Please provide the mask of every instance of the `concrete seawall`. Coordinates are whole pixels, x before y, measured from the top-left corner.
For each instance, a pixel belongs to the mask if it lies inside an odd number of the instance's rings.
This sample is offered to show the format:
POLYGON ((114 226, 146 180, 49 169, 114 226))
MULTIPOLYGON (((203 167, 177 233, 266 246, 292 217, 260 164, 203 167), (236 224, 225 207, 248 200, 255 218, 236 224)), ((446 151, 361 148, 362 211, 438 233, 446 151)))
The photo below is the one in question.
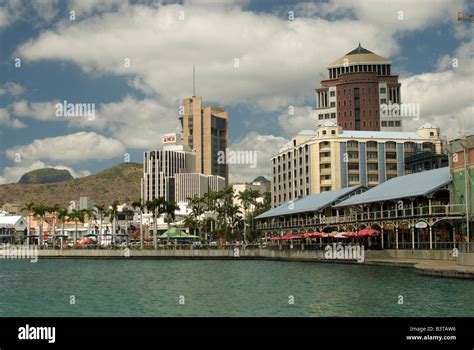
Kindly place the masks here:
MULTIPOLYGON (((86 258, 95 259, 188 259, 215 260, 264 260, 309 262, 342 263, 359 264, 355 259, 326 259, 322 250, 311 250, 306 251, 296 250, 243 249, 236 250, 230 249, 190 250, 130 250, 128 255, 125 250, 72 249, 74 250, 38 250, 38 258, 73 258, 82 259, 86 258)), ((474 266, 469 266, 473 258, 472 254, 460 255, 457 262, 451 251, 408 251, 384 250, 382 251, 365 251, 365 261, 361 264, 403 267, 413 268, 416 273, 430 276, 474 279, 474 266), (466 265, 459 264, 464 261, 466 265)))

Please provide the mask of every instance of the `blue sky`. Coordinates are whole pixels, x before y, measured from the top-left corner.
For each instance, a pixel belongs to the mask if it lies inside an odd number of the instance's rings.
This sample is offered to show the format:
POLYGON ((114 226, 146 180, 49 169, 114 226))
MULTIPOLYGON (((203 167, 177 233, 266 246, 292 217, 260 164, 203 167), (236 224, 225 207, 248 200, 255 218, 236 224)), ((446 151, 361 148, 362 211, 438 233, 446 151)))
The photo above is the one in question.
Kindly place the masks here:
MULTIPOLYGON (((202 96, 205 105, 223 106, 229 113, 231 149, 258 151, 259 167, 237 166, 231 168, 231 180, 249 180, 261 174, 269 175, 268 158, 299 129, 314 128, 315 89, 319 84, 326 65, 356 47, 359 41, 365 47, 392 60, 392 71, 401 76, 403 101, 421 103, 423 121, 435 123, 447 137, 454 137, 460 128, 472 127, 473 97, 472 25, 456 22, 456 11, 473 12, 473 7, 462 1, 341 1, 309 2, 287 1, 230 1, 218 0, 174 2, 170 1, 120 1, 0 0, 0 183, 14 182, 26 171, 45 166, 68 168, 77 176, 86 175, 122 162, 127 152, 133 161, 141 162, 144 149, 160 147, 161 134, 179 131, 178 110, 181 99, 192 94, 192 65, 197 65, 197 94, 202 96), (54 103, 64 100, 75 103, 95 103, 97 116, 94 120, 73 120, 54 117, 54 103), (287 115, 288 106, 295 106, 295 116, 287 115), (453 57, 458 59, 460 67, 452 68, 453 57), (127 57, 132 65, 126 69, 122 64, 127 57), (288 21, 288 11, 294 11, 295 19, 288 21), (21 58, 21 67, 15 67, 15 58, 21 58), (70 10, 75 11, 76 19, 70 20, 70 10), (15 162, 15 154, 21 154, 21 162, 15 162)), ((415 128, 416 124, 408 123, 405 128, 415 128)))

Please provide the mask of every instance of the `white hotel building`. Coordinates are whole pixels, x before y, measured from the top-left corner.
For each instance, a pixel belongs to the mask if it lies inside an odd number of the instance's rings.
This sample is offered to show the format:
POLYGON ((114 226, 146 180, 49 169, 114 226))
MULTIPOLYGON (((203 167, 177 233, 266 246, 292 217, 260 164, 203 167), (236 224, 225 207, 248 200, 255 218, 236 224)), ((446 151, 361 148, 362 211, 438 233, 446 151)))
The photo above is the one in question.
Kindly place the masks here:
POLYGON ((162 138, 165 145, 162 150, 153 150, 144 152, 144 156, 143 177, 141 181, 141 190, 142 202, 145 203, 159 197, 162 197, 169 201, 173 201, 177 203, 187 202, 187 199, 196 195, 201 196, 210 191, 219 191, 225 187, 225 178, 220 176, 199 174, 195 172, 195 153, 188 145, 182 145, 181 134, 167 134, 162 138))

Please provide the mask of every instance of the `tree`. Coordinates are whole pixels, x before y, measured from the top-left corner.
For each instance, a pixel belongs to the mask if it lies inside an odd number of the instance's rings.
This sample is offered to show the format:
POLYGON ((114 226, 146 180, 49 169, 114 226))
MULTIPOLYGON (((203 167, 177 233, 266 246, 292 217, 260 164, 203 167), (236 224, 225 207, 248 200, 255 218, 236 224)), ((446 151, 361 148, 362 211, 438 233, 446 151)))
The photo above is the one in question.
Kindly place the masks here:
POLYGON ((134 202, 133 201, 132 205, 134 209, 138 209, 140 216, 140 245, 141 249, 144 249, 144 243, 143 224, 143 214, 144 206, 140 200, 138 200, 134 202))
POLYGON ((39 230, 38 244, 41 245, 42 241, 43 222, 47 213, 47 207, 41 203, 37 204, 33 207, 33 215, 34 217, 38 217, 40 219, 39 230))
MULTIPOLYGON (((67 209, 65 208, 59 208, 57 211, 57 217, 59 221, 60 219, 61 225, 61 236, 65 235, 64 234, 64 227, 65 221, 69 218, 69 214, 67 209)), ((62 247, 62 243, 63 237, 61 237, 61 249, 62 247)))
POLYGON ((134 211, 128 208, 124 208, 123 211, 122 211, 125 217, 126 224, 127 244, 129 243, 129 237, 130 233, 129 226, 129 222, 130 218, 133 220, 134 211))
POLYGON ((56 228, 57 212, 60 208, 61 207, 57 204, 55 204, 47 208, 47 211, 51 213, 53 216, 53 227, 52 229, 54 235, 56 232, 56 228))
POLYGON ((158 226, 157 219, 163 212, 164 203, 166 202, 164 198, 160 197, 147 202, 146 205, 147 211, 151 211, 153 218, 154 231, 153 229, 153 239, 154 249, 157 249, 157 240, 158 226))
MULTIPOLYGON (((25 211, 27 211, 28 212, 27 217, 27 227, 28 225, 27 232, 27 236, 30 236, 31 234, 31 226, 30 217, 33 213, 33 209, 35 205, 35 203, 33 202, 28 202, 30 203, 25 203, 25 207, 24 207, 20 210, 25 211)), ((27 243, 29 243, 29 237, 27 237, 27 243)))
POLYGON ((163 211, 165 215, 165 222, 167 222, 168 231, 170 228, 170 224, 175 221, 176 216, 175 212, 180 209, 179 208, 174 201, 165 201, 163 205, 163 211))
POLYGON ((199 229, 199 233, 201 236, 201 222, 202 224, 201 216, 203 213, 205 208, 206 202, 206 198, 204 197, 200 197, 196 195, 197 196, 191 197, 193 198, 188 198, 188 204, 191 210, 191 215, 194 219, 194 224, 198 224, 197 225, 199 229))
POLYGON ((99 223, 98 242, 98 248, 100 247, 103 233, 102 226, 103 228, 103 218, 107 216, 107 210, 104 204, 97 204, 99 205, 95 205, 96 210, 98 215, 99 215, 99 223))
POLYGON ((239 223, 241 219, 242 218, 238 215, 242 213, 239 207, 239 206, 231 204, 227 204, 223 207, 226 214, 227 221, 225 223, 229 225, 231 229, 231 234, 233 237, 234 229, 239 223))
POLYGON ((189 229, 190 233, 191 234, 195 234, 196 229, 199 227, 199 224, 197 219, 192 215, 189 215, 184 218, 184 225, 189 229))
POLYGON ((112 247, 115 247, 116 239, 116 223, 118 211, 118 207, 119 203, 117 200, 115 200, 110 207, 109 212, 110 217, 112 220, 112 241, 111 243, 112 247))
POLYGON ((241 201, 242 207, 244 210, 244 241, 248 240, 247 239, 247 226, 251 226, 249 220, 248 215, 249 209, 254 209, 256 204, 256 200, 260 195, 259 191, 248 189, 245 190, 240 193, 239 191, 238 197, 241 201), (245 220, 249 221, 246 224, 245 220))
POLYGON ((77 242, 78 228, 78 222, 84 223, 85 219, 85 214, 83 211, 75 209, 74 208, 70 214, 69 213, 69 218, 73 220, 75 224, 75 229, 73 241, 74 245, 75 246, 77 242))

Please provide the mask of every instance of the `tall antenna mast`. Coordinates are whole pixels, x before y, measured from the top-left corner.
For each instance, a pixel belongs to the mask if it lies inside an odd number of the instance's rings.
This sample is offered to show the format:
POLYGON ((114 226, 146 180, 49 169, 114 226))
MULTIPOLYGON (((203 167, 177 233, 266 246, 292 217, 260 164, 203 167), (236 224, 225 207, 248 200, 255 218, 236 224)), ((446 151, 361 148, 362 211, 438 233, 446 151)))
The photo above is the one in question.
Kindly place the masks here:
POLYGON ((196 96, 195 89, 195 65, 193 65, 193 96, 196 96))

